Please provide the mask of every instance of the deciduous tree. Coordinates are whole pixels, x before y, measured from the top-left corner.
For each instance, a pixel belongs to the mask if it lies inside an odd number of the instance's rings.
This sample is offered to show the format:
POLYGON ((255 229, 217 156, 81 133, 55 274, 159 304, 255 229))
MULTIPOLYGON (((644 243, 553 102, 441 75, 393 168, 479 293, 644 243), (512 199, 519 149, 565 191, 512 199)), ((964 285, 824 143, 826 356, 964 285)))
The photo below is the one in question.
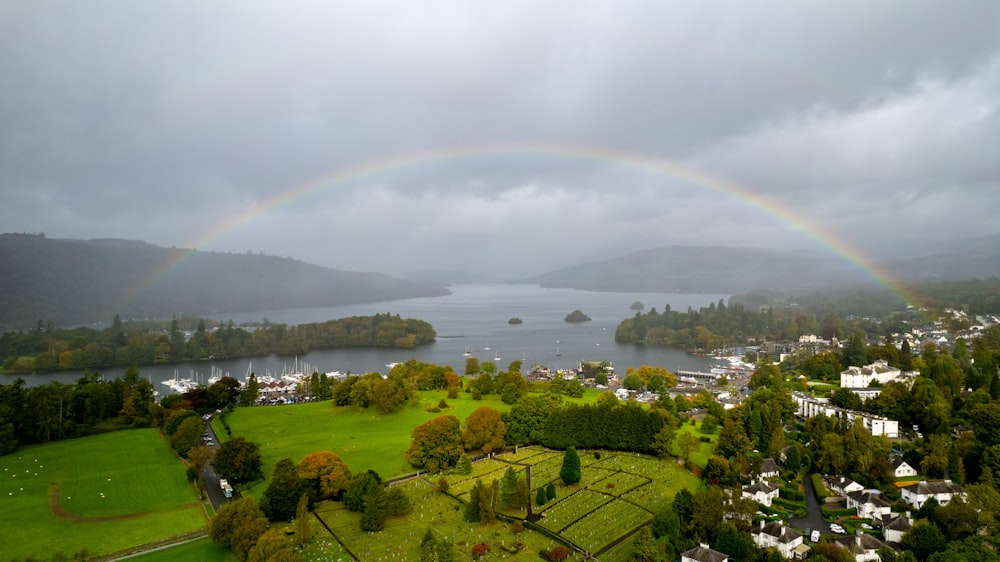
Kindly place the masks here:
POLYGON ((252 497, 245 497, 238 500, 224 504, 218 511, 210 523, 210 536, 214 542, 226 545, 241 559, 246 559, 248 553, 268 527, 268 520, 252 497))
POLYGON ((226 478, 232 483, 249 482, 261 475, 261 457, 260 448, 258 444, 238 436, 225 441, 220 445, 212 462, 213 469, 220 478, 226 478))
POLYGON ((300 461, 297 468, 300 476, 310 482, 313 487, 317 499, 325 499, 333 497, 342 492, 348 485, 350 481, 350 472, 346 463, 335 453, 327 450, 314 452, 307 455, 300 461))
POLYGON ((404 455, 408 462, 413 466, 419 469, 425 469, 431 472, 437 472, 453 467, 463 455, 462 435, 460 431, 460 422, 455 416, 443 415, 434 418, 414 429, 412 435, 411 445, 404 455))
POLYGON ((492 452, 502 450, 505 444, 504 439, 506 427, 501 418, 500 412, 490 407, 483 406, 476 409, 465 421, 465 426, 462 434, 462 438, 465 449, 469 451, 480 451, 488 454, 492 452))

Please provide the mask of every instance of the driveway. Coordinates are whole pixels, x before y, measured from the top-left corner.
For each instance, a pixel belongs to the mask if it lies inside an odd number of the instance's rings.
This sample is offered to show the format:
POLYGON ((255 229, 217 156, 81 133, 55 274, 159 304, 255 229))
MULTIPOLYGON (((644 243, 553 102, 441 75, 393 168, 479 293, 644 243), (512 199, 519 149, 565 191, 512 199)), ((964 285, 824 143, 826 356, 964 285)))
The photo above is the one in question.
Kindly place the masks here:
POLYGON ((818 530, 825 535, 833 534, 829 527, 829 524, 823 520, 822 513, 822 505, 816 497, 811 477, 807 474, 803 479, 803 485, 807 511, 806 516, 800 519, 790 519, 790 525, 798 529, 803 530, 807 528, 811 529, 818 530))
MULTIPOLYGON (((220 478, 215 474, 210 462, 206 464, 202 471, 202 476, 205 481, 207 494, 215 512, 223 504, 240 498, 239 492, 234 489, 232 498, 226 498, 220 486, 220 478)), ((211 438, 213 443, 212 447, 217 448, 219 442, 209 420, 206 423, 206 431, 211 438)))

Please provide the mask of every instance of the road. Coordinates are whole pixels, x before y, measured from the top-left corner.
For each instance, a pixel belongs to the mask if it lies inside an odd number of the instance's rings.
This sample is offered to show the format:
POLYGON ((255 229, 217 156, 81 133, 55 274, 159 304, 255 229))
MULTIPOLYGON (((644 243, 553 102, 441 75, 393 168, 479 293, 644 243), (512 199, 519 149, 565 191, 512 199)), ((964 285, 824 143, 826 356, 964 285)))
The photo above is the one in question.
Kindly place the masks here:
POLYGON ((824 535, 832 534, 828 523, 823 520, 822 513, 822 506, 816 496, 812 482, 812 478, 807 474, 803 479, 803 485, 807 511, 805 518, 790 520, 790 525, 798 529, 809 529, 818 530, 824 535))
MULTIPOLYGON (((223 504, 240 498, 239 492, 234 489, 232 498, 226 498, 220 486, 220 478, 215 474, 210 462, 206 464, 202 471, 202 476, 205 482, 208 497, 215 511, 223 504)), ((212 447, 217 449, 219 442, 209 419, 205 423, 207 433, 208 433, 213 443, 212 447)))

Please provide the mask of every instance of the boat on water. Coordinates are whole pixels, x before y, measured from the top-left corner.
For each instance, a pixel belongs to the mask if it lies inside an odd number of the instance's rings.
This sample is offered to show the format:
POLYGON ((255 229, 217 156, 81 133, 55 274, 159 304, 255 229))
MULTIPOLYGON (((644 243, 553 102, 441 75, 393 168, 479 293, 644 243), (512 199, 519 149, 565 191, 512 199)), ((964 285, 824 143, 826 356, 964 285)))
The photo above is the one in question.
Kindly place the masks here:
POLYGON ((471 350, 470 352, 469 346, 466 346, 466 349, 464 353, 463 354, 464 357, 471 357, 472 355, 471 350))
POLYGON ((161 381, 164 385, 178 393, 182 394, 203 386, 199 383, 191 378, 180 378, 177 368, 174 371, 174 378, 161 381))

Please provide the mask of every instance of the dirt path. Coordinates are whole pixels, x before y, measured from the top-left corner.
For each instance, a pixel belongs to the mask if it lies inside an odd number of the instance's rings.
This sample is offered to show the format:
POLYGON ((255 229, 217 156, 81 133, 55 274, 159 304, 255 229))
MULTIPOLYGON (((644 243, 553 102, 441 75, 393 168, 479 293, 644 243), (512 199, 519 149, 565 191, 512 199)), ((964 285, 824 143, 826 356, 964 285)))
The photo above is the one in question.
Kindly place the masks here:
POLYGON ((52 485, 50 492, 50 507, 53 514, 60 518, 75 522, 88 523, 104 522, 120 520, 134 519, 151 514, 182 510, 202 505, 198 502, 143 512, 111 516, 95 517, 84 517, 68 512, 61 506, 60 499, 61 486, 57 483, 52 485))

